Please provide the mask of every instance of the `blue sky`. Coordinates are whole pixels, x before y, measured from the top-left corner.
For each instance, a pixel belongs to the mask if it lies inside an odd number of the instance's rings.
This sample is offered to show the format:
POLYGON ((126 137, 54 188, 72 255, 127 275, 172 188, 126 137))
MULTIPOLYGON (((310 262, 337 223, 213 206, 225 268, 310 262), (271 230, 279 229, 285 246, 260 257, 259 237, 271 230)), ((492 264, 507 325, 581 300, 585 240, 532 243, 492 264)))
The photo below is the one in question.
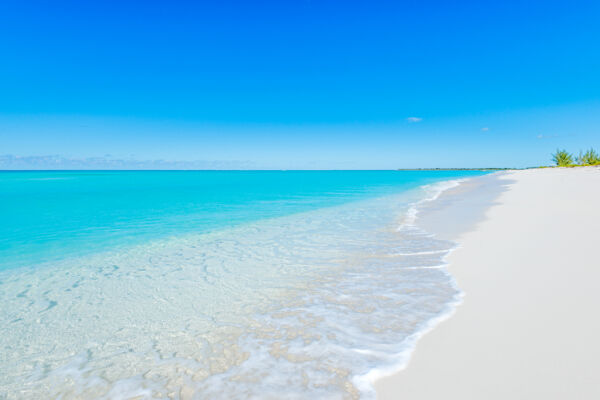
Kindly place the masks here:
POLYGON ((548 164, 551 151, 561 146, 574 151, 600 145, 600 1, 457 2, 436 1, 386 2, 316 1, 214 2, 38 2, 6 0, 0 4, 0 153, 23 157, 57 155, 66 159, 91 159, 194 161, 205 167, 274 168, 367 168, 497 166, 526 166, 548 164))

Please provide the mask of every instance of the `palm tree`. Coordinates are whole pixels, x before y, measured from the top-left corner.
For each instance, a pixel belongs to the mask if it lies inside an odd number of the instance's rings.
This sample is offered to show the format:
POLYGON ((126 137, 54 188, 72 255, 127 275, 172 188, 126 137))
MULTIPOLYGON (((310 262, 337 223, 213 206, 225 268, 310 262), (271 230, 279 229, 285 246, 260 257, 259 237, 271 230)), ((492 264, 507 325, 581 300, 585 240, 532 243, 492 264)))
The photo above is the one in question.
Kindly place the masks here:
POLYGON ((569 166, 573 165, 573 159, 572 155, 565 150, 563 149, 564 150, 557 149, 556 153, 553 154, 553 160, 556 164, 558 166, 562 167, 569 166))
POLYGON ((580 164, 585 165, 596 165, 600 164, 600 157, 596 151, 592 148, 590 148, 590 149, 580 156, 578 160, 580 164))

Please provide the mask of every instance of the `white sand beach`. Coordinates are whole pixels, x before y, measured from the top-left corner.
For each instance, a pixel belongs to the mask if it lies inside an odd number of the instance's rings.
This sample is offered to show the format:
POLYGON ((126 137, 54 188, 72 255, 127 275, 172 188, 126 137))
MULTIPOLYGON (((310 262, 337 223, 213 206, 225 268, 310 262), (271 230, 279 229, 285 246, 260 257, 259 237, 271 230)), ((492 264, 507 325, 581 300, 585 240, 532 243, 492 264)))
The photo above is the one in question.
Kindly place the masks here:
POLYGON ((477 223, 464 222, 453 231, 437 229, 439 236, 456 240, 461 246, 448 257, 450 271, 466 295, 453 316, 439 325, 420 340, 406 369, 376 382, 378 399, 536 399, 600 399, 600 361, 600 259, 600 168, 587 167, 564 169, 537 169, 497 174, 493 183, 487 177, 478 183, 469 183, 446 193, 431 210, 425 210, 420 223, 431 231, 453 219, 460 221, 466 210, 473 210, 482 217, 477 223))

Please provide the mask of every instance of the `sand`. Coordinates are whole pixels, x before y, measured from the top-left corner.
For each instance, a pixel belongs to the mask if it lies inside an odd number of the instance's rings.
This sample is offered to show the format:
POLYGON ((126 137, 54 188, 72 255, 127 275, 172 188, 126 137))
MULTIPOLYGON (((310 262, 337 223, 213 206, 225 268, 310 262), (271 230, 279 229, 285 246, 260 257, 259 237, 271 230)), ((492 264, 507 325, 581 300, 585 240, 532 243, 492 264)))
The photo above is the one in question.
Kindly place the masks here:
POLYGON ((378 399, 387 399, 600 399, 600 168, 544 169, 509 172, 472 180, 462 187, 449 191, 423 213, 420 223, 428 229, 460 243, 460 247, 448 257, 450 271, 466 295, 452 317, 443 322, 420 340, 406 369, 376 382, 378 399), (447 229, 453 219, 455 228, 447 229))

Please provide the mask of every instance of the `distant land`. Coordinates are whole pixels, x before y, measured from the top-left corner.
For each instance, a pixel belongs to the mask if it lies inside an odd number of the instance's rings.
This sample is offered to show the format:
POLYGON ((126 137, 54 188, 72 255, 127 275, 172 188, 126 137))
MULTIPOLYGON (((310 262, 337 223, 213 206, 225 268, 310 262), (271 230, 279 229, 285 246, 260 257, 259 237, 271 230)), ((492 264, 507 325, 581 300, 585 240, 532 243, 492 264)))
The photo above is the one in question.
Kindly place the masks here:
MULTIPOLYGON (((475 171, 486 171, 507 170, 530 169, 528 168, 515 168, 487 167, 482 168, 398 168, 397 171, 475 171)), ((534 166, 530 168, 535 168, 534 166)))

